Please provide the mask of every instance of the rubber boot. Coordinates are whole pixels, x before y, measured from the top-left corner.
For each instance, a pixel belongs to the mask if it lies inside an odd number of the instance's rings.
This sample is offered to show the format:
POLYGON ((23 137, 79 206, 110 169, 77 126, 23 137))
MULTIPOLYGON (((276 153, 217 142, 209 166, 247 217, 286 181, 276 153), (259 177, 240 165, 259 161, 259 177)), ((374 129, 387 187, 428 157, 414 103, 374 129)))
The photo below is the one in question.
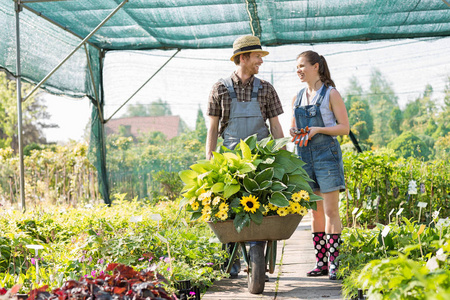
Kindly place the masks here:
POLYGON ((311 271, 307 272, 306 276, 323 276, 328 275, 328 259, 327 255, 326 236, 324 232, 317 232, 312 234, 313 242, 314 250, 315 248, 316 263, 315 267, 311 271))
POLYGON ((332 280, 336 280, 337 278, 337 272, 339 263, 338 262, 337 258, 339 255, 339 250, 341 242, 340 238, 341 234, 327 234, 327 246, 329 257, 328 261, 329 261, 328 267, 329 271, 329 279, 332 280))

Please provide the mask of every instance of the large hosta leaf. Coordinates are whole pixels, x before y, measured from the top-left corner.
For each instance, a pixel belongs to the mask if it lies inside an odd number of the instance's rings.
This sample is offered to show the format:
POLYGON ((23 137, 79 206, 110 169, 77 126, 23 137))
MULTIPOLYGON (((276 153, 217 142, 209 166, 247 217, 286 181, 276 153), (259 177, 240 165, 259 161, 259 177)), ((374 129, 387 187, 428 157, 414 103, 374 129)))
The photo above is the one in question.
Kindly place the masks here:
POLYGON ((259 186, 257 182, 256 181, 252 179, 247 176, 246 176, 243 181, 244 187, 248 193, 253 193, 258 190, 259 190, 259 186))
POLYGON ((225 187, 224 183, 219 182, 219 183, 214 184, 211 189, 213 193, 218 194, 216 193, 220 193, 224 191, 224 185, 225 187))
POLYGON ((184 170, 179 172, 179 175, 182 181, 187 184, 196 182, 194 180, 197 178, 198 174, 198 173, 192 170, 184 170))
POLYGON ((255 179, 258 184, 261 184, 263 181, 272 180, 274 173, 273 168, 269 168, 264 170, 255 176, 255 179))
POLYGON ((232 185, 226 185, 224 189, 224 198, 227 199, 238 192, 240 189, 240 185, 238 184, 234 184, 232 185))
POLYGON ((271 198, 269 198, 269 202, 274 205, 280 207, 285 207, 289 206, 289 202, 285 195, 282 193, 277 191, 272 194, 271 198))
POLYGON ((262 215, 261 211, 257 210, 255 213, 251 214, 250 215, 251 220, 257 224, 260 225, 262 223, 263 217, 263 213, 262 215))

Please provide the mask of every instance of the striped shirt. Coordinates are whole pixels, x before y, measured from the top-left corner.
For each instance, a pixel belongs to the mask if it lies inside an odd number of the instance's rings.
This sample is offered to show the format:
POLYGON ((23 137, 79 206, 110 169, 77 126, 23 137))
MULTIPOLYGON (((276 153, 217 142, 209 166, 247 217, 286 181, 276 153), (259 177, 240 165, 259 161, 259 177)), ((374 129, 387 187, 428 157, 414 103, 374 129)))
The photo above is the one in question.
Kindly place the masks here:
MULTIPOLYGON (((226 127, 230 116, 231 98, 226 87, 219 81, 213 85, 209 98, 207 113, 208 116, 216 116, 220 117, 219 135, 221 135, 226 127)), ((262 87, 258 92, 257 100, 259 101, 262 116, 264 121, 282 114, 283 110, 281 102, 273 86, 268 82, 264 80, 261 80, 262 87)), ((243 84, 240 78, 239 78, 234 71, 231 76, 234 88, 236 92, 238 101, 244 101, 246 102, 251 101, 251 92, 252 92, 254 76, 253 75, 246 84, 243 84)))

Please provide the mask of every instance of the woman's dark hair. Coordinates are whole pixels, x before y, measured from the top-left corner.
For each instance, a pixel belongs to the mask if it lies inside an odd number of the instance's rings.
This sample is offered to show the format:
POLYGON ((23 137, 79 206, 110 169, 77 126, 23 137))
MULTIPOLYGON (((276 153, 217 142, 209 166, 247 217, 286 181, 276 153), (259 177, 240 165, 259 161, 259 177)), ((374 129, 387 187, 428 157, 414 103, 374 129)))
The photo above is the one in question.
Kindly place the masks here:
POLYGON ((331 78, 330 72, 326 61, 324 57, 313 51, 309 50, 310 51, 305 51, 301 53, 297 56, 297 59, 301 57, 306 57, 306 58, 311 65, 313 65, 317 63, 319 64, 319 72, 320 80, 324 83, 326 87, 332 86, 335 87, 335 85, 332 79, 331 78))

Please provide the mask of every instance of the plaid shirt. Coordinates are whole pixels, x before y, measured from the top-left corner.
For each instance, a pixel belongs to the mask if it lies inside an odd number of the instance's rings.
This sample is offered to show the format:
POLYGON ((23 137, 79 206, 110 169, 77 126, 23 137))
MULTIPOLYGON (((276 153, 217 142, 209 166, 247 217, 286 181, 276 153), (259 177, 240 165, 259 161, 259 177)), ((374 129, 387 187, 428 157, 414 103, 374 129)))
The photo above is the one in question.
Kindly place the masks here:
MULTIPOLYGON (((226 87, 219 81, 213 85, 209 98, 207 113, 208 116, 216 116, 220 117, 219 135, 221 135, 226 127, 230 116, 230 109, 232 100, 226 87)), ((283 110, 281 102, 273 86, 268 82, 261 79, 262 89, 259 89, 257 99, 259 102, 262 116, 265 122, 268 119, 275 117, 283 113, 283 110)), ((254 76, 253 75, 246 84, 243 84, 240 78, 239 78, 234 71, 231 76, 238 101, 243 101, 247 102, 251 101, 251 92, 252 92, 254 76)))

